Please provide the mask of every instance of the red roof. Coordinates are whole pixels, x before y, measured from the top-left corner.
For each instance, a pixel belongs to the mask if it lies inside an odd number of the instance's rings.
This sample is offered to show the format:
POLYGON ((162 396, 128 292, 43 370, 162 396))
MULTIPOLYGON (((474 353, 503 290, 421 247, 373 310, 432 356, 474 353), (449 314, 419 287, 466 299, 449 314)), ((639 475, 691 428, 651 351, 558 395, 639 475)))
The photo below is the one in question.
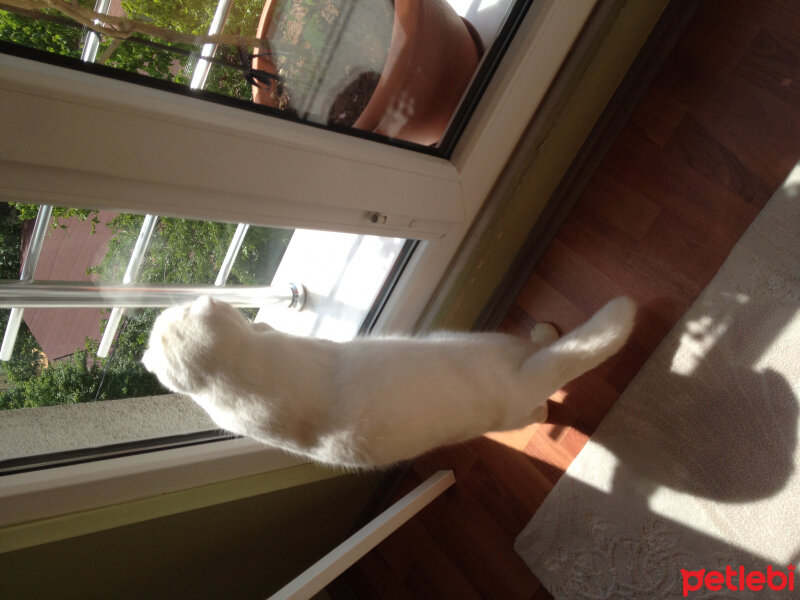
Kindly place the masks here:
MULTIPOLYGON (((95 279, 86 273, 88 267, 98 265, 108 250, 108 241, 112 236, 111 231, 105 224, 118 213, 101 211, 99 217, 101 223, 97 225, 95 234, 91 236, 91 224, 74 218, 64 221, 68 229, 51 229, 45 240, 34 276, 34 280, 87 281, 95 279)), ((47 357, 51 361, 73 354, 76 349, 83 348, 85 337, 100 340, 100 321, 107 316, 102 309, 29 309, 24 311, 24 320, 47 357)))

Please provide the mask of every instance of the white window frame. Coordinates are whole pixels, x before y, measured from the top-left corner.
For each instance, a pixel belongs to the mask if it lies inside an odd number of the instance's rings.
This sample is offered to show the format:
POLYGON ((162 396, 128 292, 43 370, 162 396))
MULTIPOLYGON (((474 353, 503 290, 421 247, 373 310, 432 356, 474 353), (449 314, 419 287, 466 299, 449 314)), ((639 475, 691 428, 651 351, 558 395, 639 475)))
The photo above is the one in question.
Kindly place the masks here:
MULTIPOLYGON (((482 205, 598 0, 537 0, 529 10, 449 160, 125 82, 0 54, 0 199, 103 208, 277 226, 316 228, 423 239, 376 324, 377 331, 411 331, 418 322, 482 205), (372 223, 374 212, 387 216, 385 222, 372 223)), ((243 439, 104 461, 93 466, 77 465, 0 477, 0 527, 175 491, 210 483, 298 464, 297 460, 243 439), (164 478, 162 465, 169 464, 170 478, 164 478)))

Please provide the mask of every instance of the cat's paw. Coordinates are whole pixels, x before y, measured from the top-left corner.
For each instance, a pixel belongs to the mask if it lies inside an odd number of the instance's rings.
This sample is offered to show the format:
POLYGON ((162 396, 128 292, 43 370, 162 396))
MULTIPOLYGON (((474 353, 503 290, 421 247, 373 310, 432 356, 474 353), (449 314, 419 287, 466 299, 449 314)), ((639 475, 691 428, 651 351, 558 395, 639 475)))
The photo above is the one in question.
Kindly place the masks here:
POLYGON ((532 342, 545 346, 555 342, 559 336, 557 329, 552 324, 543 322, 541 323, 537 323, 531 331, 530 336, 532 342))

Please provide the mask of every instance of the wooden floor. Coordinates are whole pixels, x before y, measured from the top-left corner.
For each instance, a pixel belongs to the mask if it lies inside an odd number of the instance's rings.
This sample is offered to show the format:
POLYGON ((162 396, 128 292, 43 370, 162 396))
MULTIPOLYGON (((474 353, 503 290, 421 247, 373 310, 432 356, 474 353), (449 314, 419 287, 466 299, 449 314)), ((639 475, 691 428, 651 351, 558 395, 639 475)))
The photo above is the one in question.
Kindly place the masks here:
POLYGON ((606 364, 569 385, 551 404, 550 423, 437 451, 417 460, 403 485, 407 490, 440 468, 455 468, 457 485, 343 575, 333 589, 338 597, 373 598, 550 598, 512 548, 513 541, 652 351, 710 280, 743 232, 800 157, 800 3, 796 1, 707 0, 700 8, 611 149, 577 205, 507 315, 502 329, 525 337, 535 321, 553 321, 562 331, 575 327, 615 295, 629 294, 641 305, 636 328, 628 347, 606 364))

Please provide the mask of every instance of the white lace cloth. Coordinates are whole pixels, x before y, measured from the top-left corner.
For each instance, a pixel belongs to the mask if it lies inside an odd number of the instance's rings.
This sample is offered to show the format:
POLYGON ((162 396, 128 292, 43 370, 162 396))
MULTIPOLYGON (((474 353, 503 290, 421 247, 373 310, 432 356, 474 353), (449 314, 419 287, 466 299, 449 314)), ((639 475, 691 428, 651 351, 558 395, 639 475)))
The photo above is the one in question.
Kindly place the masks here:
POLYGON ((798 165, 738 243, 715 278, 648 361, 515 542, 517 551, 556 599, 595 600, 610 598, 800 598, 800 477, 795 466, 800 464, 800 243, 800 169, 798 165), (794 591, 738 589, 738 577, 731 579, 735 592, 724 583, 718 591, 704 585, 685 593, 681 569, 725 572, 727 568, 766 572, 768 566, 788 574, 790 564, 798 568, 794 591))

